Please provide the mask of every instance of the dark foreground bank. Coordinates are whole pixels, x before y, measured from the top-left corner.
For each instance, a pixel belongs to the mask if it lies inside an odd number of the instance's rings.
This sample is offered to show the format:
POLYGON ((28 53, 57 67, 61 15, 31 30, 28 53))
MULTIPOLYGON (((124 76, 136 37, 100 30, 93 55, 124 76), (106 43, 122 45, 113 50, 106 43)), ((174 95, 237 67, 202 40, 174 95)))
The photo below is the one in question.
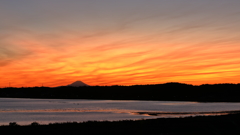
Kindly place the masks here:
POLYGON ((208 116, 181 118, 165 118, 146 120, 131 121, 127 121, 107 122, 108 121, 100 122, 94 122, 96 121, 80 123, 75 122, 71 123, 64 123, 44 125, 39 125, 36 123, 32 123, 32 125, 24 126, 19 126, 14 123, 11 123, 11 126, 0 126, 0 133, 4 135, 25 135, 29 134, 36 135, 97 135, 95 134, 102 135, 110 134, 113 135, 157 135, 155 134, 162 135, 240 135, 240 113, 236 114, 231 114, 223 116, 208 116))
POLYGON ((99 99, 122 100, 148 100, 171 101, 187 101, 210 102, 240 102, 240 84, 224 84, 204 85, 196 86, 187 84, 177 83, 165 83, 167 84, 147 85, 123 86, 97 86, 75 87, 65 86, 52 88, 46 87, 19 88, 0 88, 0 97, 23 98, 37 98, 60 99, 99 99))

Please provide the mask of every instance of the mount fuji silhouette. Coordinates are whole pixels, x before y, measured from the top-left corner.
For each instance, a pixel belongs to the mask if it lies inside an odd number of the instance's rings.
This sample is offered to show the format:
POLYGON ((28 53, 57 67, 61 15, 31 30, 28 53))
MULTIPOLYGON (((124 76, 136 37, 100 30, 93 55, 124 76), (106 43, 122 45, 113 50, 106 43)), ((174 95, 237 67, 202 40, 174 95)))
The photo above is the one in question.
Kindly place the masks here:
POLYGON ((69 86, 75 87, 86 86, 90 86, 81 81, 77 81, 73 83, 68 85, 69 86))

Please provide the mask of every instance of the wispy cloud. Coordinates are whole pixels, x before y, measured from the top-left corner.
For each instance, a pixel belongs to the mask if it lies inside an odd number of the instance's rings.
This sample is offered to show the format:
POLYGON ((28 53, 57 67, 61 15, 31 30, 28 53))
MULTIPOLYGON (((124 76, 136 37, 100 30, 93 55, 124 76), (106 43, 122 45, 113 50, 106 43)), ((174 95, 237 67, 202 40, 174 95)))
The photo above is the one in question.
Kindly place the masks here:
POLYGON ((0 87, 4 87, 10 82, 15 82, 11 84, 18 87, 25 86, 38 86, 43 84, 47 86, 54 86, 65 85, 77 80, 81 80, 90 85, 124 85, 158 83, 173 81, 183 82, 195 84, 207 83, 238 82, 240 68, 239 63, 240 57, 239 53, 240 49, 239 44, 240 29, 239 20, 239 2, 234 0, 224 1, 201 1, 179 0, 138 2, 138 6, 135 0, 123 1, 116 3, 109 1, 106 6, 103 0, 96 3, 91 3, 94 1, 83 2, 74 1, 55 4, 49 1, 29 2, 25 1, 26 6, 22 3, 18 4, 15 2, 0 2, 0 18, 2 18, 0 25, 0 87), (19 5, 17 8, 15 4, 19 5))

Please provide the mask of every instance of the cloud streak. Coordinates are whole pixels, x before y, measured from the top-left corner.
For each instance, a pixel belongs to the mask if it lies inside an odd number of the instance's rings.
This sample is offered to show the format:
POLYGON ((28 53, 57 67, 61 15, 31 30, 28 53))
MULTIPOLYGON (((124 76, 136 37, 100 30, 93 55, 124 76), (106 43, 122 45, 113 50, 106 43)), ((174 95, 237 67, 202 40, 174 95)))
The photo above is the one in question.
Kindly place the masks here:
POLYGON ((73 3, 68 3, 55 5, 51 2, 44 0, 38 3, 25 1, 26 7, 20 3, 19 8, 15 8, 16 2, 0 2, 0 16, 3 20, 0 24, 0 87, 8 86, 8 82, 12 82, 12 86, 18 87, 35 86, 56 86, 69 84, 77 80, 81 80, 90 85, 121 85, 152 84, 170 82, 174 81, 194 84, 211 83, 239 83, 240 71, 239 39, 240 33, 239 16, 238 17, 240 3, 234 0, 230 0, 222 3, 217 1, 195 1, 185 0, 177 1, 173 0, 165 1, 150 1, 147 6, 144 0, 137 5, 135 0, 126 1, 122 1, 117 4, 110 1, 105 6, 104 1, 95 3, 72 1, 73 3), (70 10, 62 10, 63 7, 70 10), (42 6, 48 4, 47 8, 42 6), (87 4, 88 8, 82 6, 87 4))

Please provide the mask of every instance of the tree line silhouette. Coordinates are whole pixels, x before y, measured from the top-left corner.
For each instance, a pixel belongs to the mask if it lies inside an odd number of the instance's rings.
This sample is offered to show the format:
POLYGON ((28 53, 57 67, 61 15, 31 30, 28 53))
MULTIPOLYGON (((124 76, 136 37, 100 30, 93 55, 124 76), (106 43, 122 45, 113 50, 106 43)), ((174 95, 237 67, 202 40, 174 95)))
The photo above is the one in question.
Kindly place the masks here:
POLYGON ((79 87, 63 86, 51 88, 49 87, 31 87, 15 88, 11 87, 5 88, 0 88, 0 97, 25 98, 39 98, 62 99, 99 99, 122 100, 149 100, 172 101, 188 101, 211 102, 240 102, 240 84, 205 84, 197 86, 188 84, 178 83, 171 82, 171 83, 148 85, 119 86, 118 85, 112 86, 89 86, 79 87))

